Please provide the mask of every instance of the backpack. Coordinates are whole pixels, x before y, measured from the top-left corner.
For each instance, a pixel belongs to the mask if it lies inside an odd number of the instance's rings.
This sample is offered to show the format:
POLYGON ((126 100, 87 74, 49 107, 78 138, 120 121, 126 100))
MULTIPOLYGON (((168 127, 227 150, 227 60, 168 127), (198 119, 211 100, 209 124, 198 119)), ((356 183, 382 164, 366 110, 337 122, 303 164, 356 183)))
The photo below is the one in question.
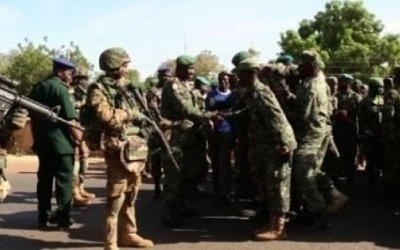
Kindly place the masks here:
MULTIPOLYGON (((92 151, 102 150, 104 149, 103 140, 103 132, 104 128, 101 120, 97 117, 93 106, 92 106, 86 101, 84 105, 81 106, 79 117, 80 123, 85 129, 83 135, 84 140, 87 144, 88 148, 92 151)), ((100 83, 94 83, 89 86, 88 91, 89 94, 93 88, 98 88, 107 96, 111 95, 109 89, 100 83)))

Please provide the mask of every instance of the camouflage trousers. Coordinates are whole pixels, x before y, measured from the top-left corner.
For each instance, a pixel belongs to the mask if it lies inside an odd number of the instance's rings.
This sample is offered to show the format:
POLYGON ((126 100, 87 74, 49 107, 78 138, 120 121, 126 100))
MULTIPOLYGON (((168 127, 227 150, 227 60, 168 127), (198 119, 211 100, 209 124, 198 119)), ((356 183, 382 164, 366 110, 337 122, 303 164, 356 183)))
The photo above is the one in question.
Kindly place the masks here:
MULTIPOLYGON (((104 154, 105 160, 107 167, 106 174, 107 172, 107 183, 106 190, 107 194, 105 212, 106 215, 105 220, 105 245, 109 247, 116 247, 118 240, 122 240, 132 234, 137 233, 137 228, 135 212, 135 207, 134 207, 141 183, 141 173, 131 172, 126 170, 120 159, 119 151, 105 151, 104 154)), ((143 162, 143 168, 145 163, 143 162)))
POLYGON ((299 198, 309 212, 319 212, 325 210, 325 202, 322 190, 319 184, 320 178, 325 175, 321 170, 321 166, 329 144, 331 134, 327 134, 311 141, 304 142, 300 142, 293 156, 293 183, 297 191, 296 197, 299 198))
POLYGON ((252 162, 255 168, 262 170, 263 175, 258 177, 264 181, 259 182, 259 189, 261 189, 265 196, 265 198, 268 202, 268 211, 273 215, 279 216, 283 215, 289 211, 290 203, 290 195, 291 173, 291 157, 283 159, 283 158, 277 155, 267 154, 260 155, 256 154, 255 158, 252 162))
POLYGON ((75 157, 73 175, 73 186, 76 187, 83 184, 86 177, 86 174, 89 166, 88 157, 82 157, 78 155, 80 154, 76 154, 75 157))

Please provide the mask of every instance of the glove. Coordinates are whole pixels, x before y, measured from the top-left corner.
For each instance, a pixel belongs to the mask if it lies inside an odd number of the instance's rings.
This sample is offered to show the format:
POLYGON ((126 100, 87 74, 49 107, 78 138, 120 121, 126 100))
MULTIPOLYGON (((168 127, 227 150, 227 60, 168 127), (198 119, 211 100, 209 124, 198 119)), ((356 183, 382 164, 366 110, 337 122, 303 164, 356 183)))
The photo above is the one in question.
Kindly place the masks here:
POLYGON ((10 129, 21 129, 25 126, 28 119, 28 112, 26 109, 18 108, 12 113, 11 118, 10 129))

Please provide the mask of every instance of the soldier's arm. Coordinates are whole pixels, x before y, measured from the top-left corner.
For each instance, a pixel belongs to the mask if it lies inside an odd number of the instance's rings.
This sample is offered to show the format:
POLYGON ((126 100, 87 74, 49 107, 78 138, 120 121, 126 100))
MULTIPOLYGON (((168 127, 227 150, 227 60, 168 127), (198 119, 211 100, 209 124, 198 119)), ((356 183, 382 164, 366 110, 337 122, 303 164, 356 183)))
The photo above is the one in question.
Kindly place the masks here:
POLYGON ((126 121, 131 120, 140 120, 143 118, 143 114, 136 108, 128 110, 117 109, 112 107, 112 105, 108 102, 107 98, 104 94, 103 91, 97 88, 93 88, 89 93, 87 102, 94 108, 96 115, 106 126, 113 127, 119 127, 123 125, 126 121))
POLYGON ((199 109, 194 106, 192 102, 192 100, 185 100, 181 91, 183 91, 178 88, 175 88, 169 87, 165 89, 166 93, 166 97, 171 101, 172 105, 173 106, 174 106, 178 113, 180 113, 184 118, 195 122, 210 118, 211 116, 209 112, 203 112, 199 109))

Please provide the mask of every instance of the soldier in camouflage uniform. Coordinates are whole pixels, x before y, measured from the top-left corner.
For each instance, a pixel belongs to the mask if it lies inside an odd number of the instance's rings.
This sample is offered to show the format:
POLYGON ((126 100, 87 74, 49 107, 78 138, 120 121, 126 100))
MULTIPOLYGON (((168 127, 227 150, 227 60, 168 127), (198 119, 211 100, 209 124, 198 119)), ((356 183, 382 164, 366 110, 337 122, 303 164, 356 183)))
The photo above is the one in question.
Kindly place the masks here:
POLYGON ((384 161, 384 156, 382 136, 382 120, 383 116, 384 100, 383 96, 384 88, 383 80, 380 78, 371 78, 369 81, 369 94, 360 102, 359 113, 360 135, 364 146, 367 159, 367 164, 366 169, 368 174, 369 184, 369 189, 373 192, 383 169, 384 161))
POLYGON ((87 103, 93 108, 97 122, 101 123, 103 130, 104 157, 107 167, 107 193, 105 227, 105 250, 118 250, 118 246, 127 247, 153 247, 153 242, 143 238, 137 234, 137 226, 134 206, 141 183, 141 173, 144 168, 147 157, 147 142, 141 138, 139 133, 145 117, 139 110, 134 101, 126 96, 128 82, 124 79, 127 74, 130 58, 124 49, 116 47, 105 50, 99 57, 100 69, 105 70, 105 75, 100 76, 97 82, 89 86, 87 103))
MULTIPOLYGON (((159 123, 162 119, 160 111, 161 100, 161 96, 163 85, 171 79, 172 75, 171 69, 166 67, 159 67, 157 76, 158 80, 150 89, 147 93, 146 97, 148 105, 149 111, 152 112, 152 116, 156 118, 159 123)), ((150 134, 149 143, 149 159, 151 166, 151 173, 154 183, 155 187, 153 196, 157 199, 161 197, 161 183, 162 169, 161 144, 160 140, 157 134, 150 134)))
POLYGON ((391 194, 386 197, 398 207, 400 200, 399 192, 400 188, 399 182, 400 178, 400 158, 399 154, 400 150, 400 66, 396 66, 393 71, 394 75, 394 88, 385 93, 384 98, 384 103, 382 127, 384 132, 383 137, 385 148, 385 169, 384 176, 385 194, 391 194))
POLYGON ((196 180, 203 170, 203 159, 205 159, 205 147, 203 135, 199 132, 199 126, 217 114, 210 112, 203 112, 195 106, 194 98, 190 91, 190 86, 193 82, 194 72, 194 66, 195 59, 189 56, 183 55, 176 58, 176 77, 164 84, 162 93, 161 104, 161 114, 164 119, 162 125, 167 128, 166 134, 179 166, 180 170, 176 169, 169 159, 165 159, 164 173, 165 177, 165 183, 163 191, 163 201, 165 208, 165 221, 167 226, 175 227, 180 226, 184 215, 188 215, 189 211, 184 202, 183 191, 189 187, 195 188, 196 180))
POLYGON ((244 109, 224 116, 229 117, 239 116, 246 114, 249 119, 248 134, 250 142, 249 154, 248 156, 255 168, 262 169, 263 175, 259 178, 264 179, 263 186, 268 202, 268 209, 271 216, 270 225, 255 231, 255 236, 256 240, 265 241, 282 239, 286 238, 285 227, 285 214, 289 211, 290 197, 290 184, 291 168, 290 164, 293 151, 297 145, 293 131, 284 113, 270 88, 262 84, 258 79, 259 65, 252 59, 246 59, 239 63, 238 68, 240 82, 245 85, 248 89, 245 100, 245 105, 244 109))
MULTIPOLYGON (((301 55, 298 71, 301 81, 298 85, 296 93, 296 99, 291 119, 291 123, 293 126, 298 144, 298 147, 294 153, 293 162, 293 178, 297 186, 299 194, 310 217, 311 221, 311 228, 316 229, 327 227, 326 212, 326 205, 319 182, 325 179, 321 167, 326 151, 328 147, 331 134, 330 105, 329 88, 325 81, 325 76, 321 70, 323 63, 318 53, 314 51, 305 50, 301 55)), ((333 197, 341 197, 338 191, 332 187, 331 192, 333 197)))
MULTIPOLYGON (((75 207, 87 207, 90 203, 90 199, 95 198, 95 194, 87 192, 84 188, 84 182, 89 163, 88 160, 88 156, 84 155, 79 155, 79 152, 76 148, 75 159, 74 171, 73 182, 73 200, 72 205, 75 207)), ((69 89, 69 93, 70 93, 75 110, 79 118, 81 106, 82 107, 86 100, 86 91, 85 86, 88 80, 88 75, 84 73, 82 69, 77 69, 74 74, 73 80, 69 89)))
MULTIPOLYGON (((251 172, 248 156, 248 151, 249 145, 247 131, 247 118, 243 117, 243 119, 236 119, 233 123, 233 130, 235 142, 234 149, 235 161, 234 166, 239 175, 235 178, 236 188, 235 193, 238 198, 255 198, 255 190, 253 176, 251 172)), ((230 105, 233 111, 240 110, 244 107, 244 102, 243 97, 247 87, 240 83, 237 77, 236 67, 233 71, 231 88, 232 92, 230 96, 230 105)), ((231 61, 234 66, 237 67, 241 61, 251 57, 250 53, 246 51, 240 51, 234 55, 231 61)))
POLYGON ((335 95, 338 102, 337 109, 334 113, 334 118, 333 134, 339 151, 344 172, 346 176, 350 188, 353 183, 355 171, 355 160, 357 151, 358 135, 358 110, 362 97, 351 89, 353 79, 352 75, 344 74, 339 77, 339 91, 335 95))
POLYGON ((28 119, 28 113, 25 109, 17 108, 10 112, 0 114, 2 118, 0 122, 0 182, 0 202, 2 202, 6 197, 11 190, 11 186, 5 175, 5 170, 7 167, 7 162, 6 155, 7 157, 7 152, 5 148, 11 139, 13 131, 24 128, 26 123, 28 119))

